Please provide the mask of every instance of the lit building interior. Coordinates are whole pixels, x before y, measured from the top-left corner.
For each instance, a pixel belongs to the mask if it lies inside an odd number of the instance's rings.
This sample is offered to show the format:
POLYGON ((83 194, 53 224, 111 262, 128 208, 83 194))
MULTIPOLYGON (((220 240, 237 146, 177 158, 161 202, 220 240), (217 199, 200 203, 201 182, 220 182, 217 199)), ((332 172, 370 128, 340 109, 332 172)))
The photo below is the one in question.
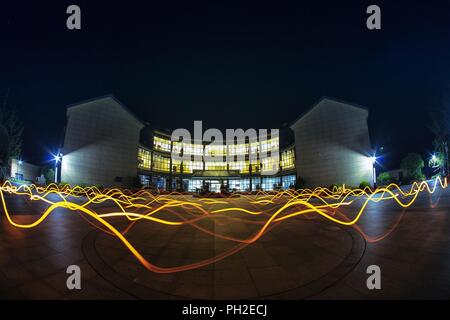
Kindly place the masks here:
POLYGON ((228 143, 221 145, 209 145, 201 142, 188 144, 172 140, 169 134, 155 129, 152 133, 152 142, 140 145, 138 156, 138 165, 140 182, 145 186, 153 186, 160 189, 175 190, 184 190, 194 192, 198 191, 206 185, 210 191, 219 192, 224 187, 229 191, 246 191, 284 189, 294 186, 296 178, 295 169, 295 151, 293 145, 279 151, 279 136, 260 141, 249 143, 228 143), (181 151, 192 158, 187 161, 174 159, 170 156, 172 151, 179 152, 181 151), (278 170, 278 175, 264 176, 264 168, 274 168, 274 165, 278 170), (281 152, 279 157, 260 157, 260 152, 281 152), (221 157, 223 161, 207 161, 205 156, 221 157), (255 160, 250 160, 250 153, 256 154, 255 160))

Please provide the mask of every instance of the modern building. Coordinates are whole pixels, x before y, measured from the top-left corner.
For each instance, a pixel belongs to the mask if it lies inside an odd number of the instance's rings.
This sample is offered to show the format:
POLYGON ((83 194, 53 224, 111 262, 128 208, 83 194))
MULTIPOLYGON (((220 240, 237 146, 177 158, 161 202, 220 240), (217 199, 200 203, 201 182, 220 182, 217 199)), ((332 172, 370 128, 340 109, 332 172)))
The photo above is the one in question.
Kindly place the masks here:
POLYGON ((108 95, 68 106, 67 112, 67 123, 62 151, 61 180, 71 184, 80 184, 110 186, 129 186, 137 183, 146 186, 169 190, 181 190, 196 191, 206 187, 211 191, 219 191, 223 188, 240 191, 286 189, 294 186, 298 176, 302 177, 309 186, 343 183, 350 185, 357 185, 364 180, 371 182, 372 167, 369 134, 367 128, 367 109, 326 98, 320 101, 291 125, 292 131, 288 128, 276 136, 269 135, 256 141, 235 141, 221 145, 213 145, 195 141, 187 143, 171 140, 171 132, 160 130, 141 121, 120 102, 112 96, 108 95), (171 156, 173 150, 180 151, 187 156, 180 161, 171 156), (269 176, 263 173, 267 167, 277 167, 277 173, 269 176), (207 159, 211 155, 222 160, 212 162, 207 159), (274 154, 278 157, 263 157, 262 154, 274 154), (252 161, 250 154, 256 154, 252 161))
POLYGON ((296 149, 296 160, 297 174, 309 185, 313 186, 317 185, 328 186, 335 184, 340 185, 358 186, 363 181, 373 184, 373 166, 371 157, 372 153, 367 121, 368 117, 368 108, 328 98, 322 98, 290 125, 294 133, 296 149))
POLYGON ((24 161, 15 159, 11 159, 10 173, 10 177, 18 180, 25 181, 29 181, 36 182, 42 171, 40 167, 24 161))
POLYGON ((61 167, 61 181, 73 184, 97 185, 106 186, 121 185, 125 186, 133 184, 137 176, 139 141, 141 131, 146 125, 135 117, 125 106, 112 96, 105 96, 68 106, 67 111, 67 122, 65 132, 64 144, 61 152, 63 156, 61 167))
POLYGON ((222 186, 228 190, 245 191, 261 190, 286 189, 295 185, 296 178, 294 145, 288 146, 280 151, 280 144, 279 137, 269 137, 261 141, 241 143, 223 143, 223 145, 210 145, 200 142, 193 142, 186 144, 171 141, 171 134, 158 130, 153 130, 151 139, 146 139, 153 143, 149 146, 141 145, 138 156, 139 162, 139 176, 143 185, 153 185, 159 188, 164 189, 196 191, 207 185, 210 191, 219 192, 222 186), (183 153, 187 154, 191 160, 183 161, 173 159, 171 155, 174 149, 183 149, 183 153), (269 176, 264 174, 264 168, 276 165, 279 173, 269 176), (280 152, 279 157, 262 157, 261 152, 267 151, 272 152, 280 152), (221 161, 208 161, 207 156, 219 157, 221 161), (254 161, 250 161, 250 152, 257 153, 254 161), (194 159, 198 155, 201 159, 194 159), (276 159, 277 163, 272 163, 276 159))

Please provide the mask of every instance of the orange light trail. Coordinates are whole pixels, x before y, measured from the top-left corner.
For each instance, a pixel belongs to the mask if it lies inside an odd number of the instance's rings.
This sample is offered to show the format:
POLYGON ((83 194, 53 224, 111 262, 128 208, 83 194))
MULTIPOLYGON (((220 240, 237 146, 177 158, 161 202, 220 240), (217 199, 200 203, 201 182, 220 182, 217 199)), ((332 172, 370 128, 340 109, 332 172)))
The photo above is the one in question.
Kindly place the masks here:
POLYGON ((195 269, 217 262, 238 252, 247 246, 259 240, 262 236, 280 223, 299 216, 303 216, 309 219, 319 216, 326 220, 340 225, 353 227, 369 242, 377 242, 391 234, 400 222, 407 208, 414 204, 419 195, 424 192, 429 193, 431 208, 436 206, 431 197, 439 187, 445 189, 448 185, 446 179, 437 178, 431 185, 426 182, 414 183, 407 191, 394 184, 372 190, 368 187, 361 189, 351 189, 344 186, 331 189, 321 187, 313 189, 287 190, 276 192, 259 192, 254 196, 243 195, 239 198, 220 199, 200 198, 185 196, 175 192, 168 195, 154 195, 147 191, 143 190, 134 193, 129 190, 122 190, 115 188, 100 190, 95 187, 77 187, 51 185, 44 187, 33 185, 25 185, 15 186, 7 180, 0 188, 0 194, 3 211, 9 223, 14 227, 26 229, 34 228, 44 222, 56 209, 61 208, 80 214, 86 221, 100 230, 117 238, 144 267, 153 272, 162 273, 178 272, 195 269), (209 236, 237 243, 232 248, 210 258, 191 264, 172 267, 159 267, 147 260, 125 236, 137 223, 159 223, 171 228, 189 225, 209 236), (385 234, 377 236, 369 236, 357 224, 371 202, 376 203, 390 200, 405 210, 385 234), (34 220, 27 223, 20 223, 14 220, 14 215, 9 211, 5 195, 23 197, 30 201, 42 202, 49 206, 34 220), (253 234, 245 238, 238 238, 212 231, 198 223, 209 219, 220 225, 235 222, 260 226, 253 234), (129 225, 121 231, 108 220, 121 217, 127 219, 129 225), (91 206, 109 203, 112 210, 101 213, 94 210, 91 206), (344 214, 341 209, 351 209, 351 205, 358 207, 354 214, 344 214), (242 206, 233 205, 235 199, 244 202, 242 206), (179 212, 181 210, 189 215, 187 217, 179 212), (165 213, 164 218, 158 215, 165 213))

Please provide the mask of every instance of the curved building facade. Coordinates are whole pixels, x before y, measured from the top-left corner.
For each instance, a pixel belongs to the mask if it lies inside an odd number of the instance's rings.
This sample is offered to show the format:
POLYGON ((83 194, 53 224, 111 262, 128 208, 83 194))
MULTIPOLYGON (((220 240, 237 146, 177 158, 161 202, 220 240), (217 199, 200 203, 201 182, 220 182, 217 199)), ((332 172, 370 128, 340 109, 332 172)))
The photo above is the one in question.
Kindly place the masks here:
POLYGON ((210 191, 219 192, 224 187, 230 191, 242 191, 286 189, 294 186, 296 181, 295 158, 294 145, 279 151, 279 136, 250 143, 225 143, 221 145, 211 145, 200 142, 194 142, 187 144, 171 141, 170 134, 157 130, 152 132, 151 145, 146 147, 142 145, 139 149, 138 162, 139 176, 143 185, 154 185, 162 189, 179 189, 191 191, 196 191, 203 188, 207 185, 210 191), (172 157, 172 152, 182 150, 187 155, 188 161, 177 160, 172 157), (264 168, 272 167, 277 166, 277 174, 273 175, 264 174, 264 168), (278 157, 262 157, 261 152, 280 152, 278 157), (207 161, 212 157, 219 158, 219 161, 207 161), (256 154, 255 160, 251 160, 250 153, 256 154))
POLYGON ((61 181, 73 184, 112 186, 129 186, 138 182, 142 185, 167 190, 185 190, 195 192, 206 187, 211 191, 218 192, 224 188, 229 191, 245 191, 285 189, 295 186, 297 177, 302 177, 308 186, 338 184, 357 185, 363 180, 371 181, 370 144, 367 122, 368 110, 328 98, 321 100, 291 125, 293 139, 280 135, 268 135, 255 141, 247 139, 220 144, 211 144, 195 141, 184 143, 180 141, 172 141, 170 132, 155 129, 140 120, 112 95, 108 95, 71 105, 67 108, 67 120, 64 142, 62 148, 61 181), (275 168, 275 174, 265 175, 266 168, 275 168), (182 160, 172 156, 180 150, 184 156, 182 160), (216 161, 210 161, 212 155, 216 161))

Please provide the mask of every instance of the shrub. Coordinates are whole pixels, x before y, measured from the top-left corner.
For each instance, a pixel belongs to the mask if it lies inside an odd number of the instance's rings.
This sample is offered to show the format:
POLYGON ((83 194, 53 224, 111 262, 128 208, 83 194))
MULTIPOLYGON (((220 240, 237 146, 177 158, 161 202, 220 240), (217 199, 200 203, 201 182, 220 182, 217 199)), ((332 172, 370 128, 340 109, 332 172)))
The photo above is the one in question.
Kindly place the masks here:
POLYGON ((46 181, 46 184, 49 184, 54 183, 55 179, 55 170, 52 168, 45 168, 43 173, 46 181))
POLYGON ((422 158, 419 154, 415 153, 409 153, 402 159, 400 167, 405 171, 407 180, 411 181, 420 180, 425 180, 425 176, 422 172, 422 168, 424 167, 424 162, 422 158))
POLYGON ((371 185, 368 181, 364 180, 359 184, 359 188, 362 189, 366 189, 364 188, 369 187, 370 189, 371 185))
POLYGON ((384 173, 380 173, 377 178, 377 183, 381 185, 386 185, 394 181, 394 179, 392 175, 391 174, 387 172, 382 172, 384 173))

